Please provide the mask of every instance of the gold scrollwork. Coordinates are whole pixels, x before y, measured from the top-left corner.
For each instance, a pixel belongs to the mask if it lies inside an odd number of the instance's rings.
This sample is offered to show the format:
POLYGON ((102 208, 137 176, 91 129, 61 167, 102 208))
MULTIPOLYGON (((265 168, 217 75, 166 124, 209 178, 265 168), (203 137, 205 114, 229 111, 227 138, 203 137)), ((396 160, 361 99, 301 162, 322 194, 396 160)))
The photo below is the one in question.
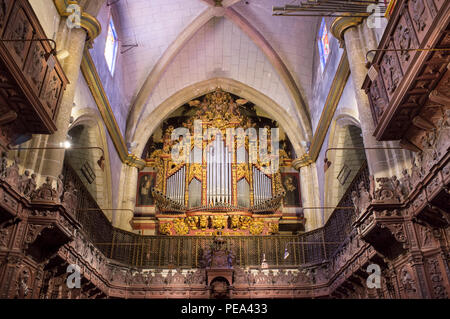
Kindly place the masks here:
POLYGON ((268 226, 268 230, 270 234, 275 234, 279 233, 279 224, 277 223, 269 223, 268 226))
POLYGON ((238 164, 237 165, 237 180, 239 180, 243 178, 246 178, 248 182, 249 178, 249 169, 248 164, 244 163, 240 163, 238 164))
POLYGON ((202 181, 202 165, 198 163, 194 163, 189 165, 189 182, 191 182, 193 178, 197 178, 200 181, 202 181))
POLYGON ((262 233, 264 228, 264 223, 260 220, 254 220, 252 224, 251 224, 249 229, 251 234, 254 235, 258 235, 262 233))
POLYGON ((176 234, 180 235, 184 235, 188 234, 189 230, 189 228, 187 224, 185 222, 184 218, 179 218, 175 220, 174 219, 173 225, 174 231, 175 229, 176 234))
POLYGON ((228 216, 220 215, 216 215, 211 217, 212 223, 213 228, 218 229, 220 229, 227 228, 227 224, 228 216))
POLYGON ((240 216, 240 229, 243 230, 248 230, 252 223, 252 218, 248 216, 240 216))
POLYGON ((203 230, 207 228, 208 228, 208 217, 203 215, 201 216, 200 217, 200 228, 203 230))
POLYGON ((239 228, 240 224, 240 216, 238 215, 234 215, 232 216, 231 217, 231 227, 232 229, 237 230, 239 228))
POLYGON ((168 222, 169 223, 161 223, 159 226, 159 233, 163 235, 171 235, 171 233, 172 223, 168 222))

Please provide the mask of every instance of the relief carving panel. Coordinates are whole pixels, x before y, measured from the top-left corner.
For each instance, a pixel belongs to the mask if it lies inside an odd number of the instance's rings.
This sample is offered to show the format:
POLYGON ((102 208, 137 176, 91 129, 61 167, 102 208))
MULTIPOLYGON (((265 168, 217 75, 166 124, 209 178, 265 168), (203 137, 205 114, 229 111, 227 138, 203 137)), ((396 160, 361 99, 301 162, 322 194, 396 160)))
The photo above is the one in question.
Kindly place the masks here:
MULTIPOLYGON (((14 8, 10 18, 11 23, 8 24, 6 32, 5 39, 17 40, 21 40, 25 39, 28 40, 32 39, 34 30, 25 12, 20 5, 16 5, 14 8)), ((6 45, 9 49, 9 50, 18 66, 22 69, 28 52, 32 42, 18 42, 7 42, 6 45)))
MULTIPOLYGON (((396 49, 406 49, 417 48, 418 44, 414 29, 406 8, 404 8, 401 16, 394 33, 394 43, 396 49)), ((412 51, 405 51, 407 50, 397 52, 399 57, 403 73, 407 73, 406 72, 412 60, 412 58, 416 52, 412 51)))
POLYGON ((414 27, 418 37, 420 43, 423 40, 432 22, 432 17, 426 4, 426 0, 410 0, 408 4, 409 13, 413 22, 414 27))
MULTIPOLYGON (((391 99, 402 78, 402 73, 399 62, 397 56, 396 52, 386 52, 383 57, 380 65, 381 71, 382 76, 386 90, 388 94, 389 99, 391 99)), ((391 40, 388 49, 395 49, 391 40)))

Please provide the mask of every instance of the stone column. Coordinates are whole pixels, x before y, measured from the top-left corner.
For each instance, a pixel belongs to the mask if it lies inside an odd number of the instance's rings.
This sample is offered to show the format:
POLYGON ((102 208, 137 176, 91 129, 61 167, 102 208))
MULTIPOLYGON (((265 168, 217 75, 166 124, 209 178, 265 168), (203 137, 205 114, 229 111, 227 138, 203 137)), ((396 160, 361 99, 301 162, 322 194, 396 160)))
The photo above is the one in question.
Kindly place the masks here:
POLYGON ((118 208, 123 209, 130 209, 128 210, 121 210, 113 212, 112 220, 113 226, 122 229, 129 231, 133 231, 130 223, 134 215, 133 211, 134 211, 136 199, 136 194, 138 174, 139 171, 137 167, 133 166, 128 166, 127 164, 123 164, 121 181, 124 181, 122 185, 120 185, 119 190, 121 198, 120 202, 118 204, 118 208))
MULTIPOLYGON (((374 29, 369 28, 365 20, 361 18, 348 17, 335 19, 331 27, 331 31, 335 37, 339 39, 346 50, 352 79, 355 89, 355 96, 357 104, 363 137, 364 147, 398 147, 397 143, 391 142, 383 142, 377 141, 373 135, 375 127, 367 94, 361 88, 368 71, 365 57, 368 50, 377 49, 377 42, 374 29)), ((399 174, 398 166, 404 164, 405 160, 405 153, 400 150, 365 150, 368 163, 370 174, 376 177, 391 176, 395 174, 399 174)))
MULTIPOLYGON (((305 166, 301 165, 301 161, 295 160, 292 164, 295 169, 299 170, 300 178, 302 206, 305 207, 320 207, 320 201, 319 199, 318 188, 317 169, 315 163, 305 166)), ((304 217, 306 221, 305 226, 305 231, 310 231, 323 226, 322 214, 322 210, 319 208, 317 209, 306 209, 303 211, 304 217)))
MULTIPOLYGON (((70 123, 70 118, 77 84, 80 73, 80 68, 87 35, 85 30, 81 28, 73 28, 70 33, 70 37, 67 41, 67 49, 70 54, 64 61, 63 69, 69 81, 62 98, 56 123, 57 127, 57 131, 49 137, 47 142, 46 147, 59 147, 61 143, 65 141, 67 137, 68 128, 70 123)), ((44 161, 41 173, 42 178, 44 179, 49 176, 55 179, 59 175, 62 170, 65 152, 65 150, 46 150, 44 157, 44 161)), ((66 18, 62 20, 65 22, 66 18)))

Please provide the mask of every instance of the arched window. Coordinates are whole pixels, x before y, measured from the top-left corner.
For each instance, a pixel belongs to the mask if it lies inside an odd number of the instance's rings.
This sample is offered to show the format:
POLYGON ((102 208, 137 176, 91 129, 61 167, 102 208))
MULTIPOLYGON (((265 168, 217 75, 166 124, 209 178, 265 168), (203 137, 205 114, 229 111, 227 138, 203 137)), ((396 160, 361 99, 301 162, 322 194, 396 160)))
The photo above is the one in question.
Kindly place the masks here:
POLYGON ((116 31, 112 17, 109 24, 107 39, 106 37, 106 42, 104 55, 110 71, 111 75, 115 74, 114 73, 115 66, 118 49, 118 39, 116 31))
POLYGON ((319 32, 319 39, 318 41, 319 51, 321 70, 323 71, 325 67, 330 51, 329 45, 327 28, 326 25, 325 20, 323 17, 321 24, 319 32))

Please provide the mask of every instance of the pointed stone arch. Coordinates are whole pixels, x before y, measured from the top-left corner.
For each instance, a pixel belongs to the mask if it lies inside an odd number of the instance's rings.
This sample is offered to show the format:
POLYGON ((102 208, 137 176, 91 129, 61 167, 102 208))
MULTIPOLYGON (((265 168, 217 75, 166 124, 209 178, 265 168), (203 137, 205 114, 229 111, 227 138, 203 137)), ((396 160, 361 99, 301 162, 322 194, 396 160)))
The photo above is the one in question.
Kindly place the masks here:
MULTIPOLYGON (((104 151, 105 160, 104 161, 104 168, 103 172, 98 166, 97 161, 102 154, 97 150, 75 151, 78 152, 82 152, 86 159, 88 159, 92 162, 93 168, 97 176, 92 186, 87 187, 96 200, 100 207, 106 208, 110 208, 109 205, 103 206, 108 203, 112 203, 112 185, 111 170, 106 131, 100 115, 97 111, 90 108, 82 108, 76 107, 72 110, 72 114, 74 120, 69 127, 68 132, 76 127, 84 126, 86 127, 85 131, 86 135, 84 139, 84 145, 80 146, 95 147, 101 147, 104 151)), ((111 216, 107 216, 110 220, 111 220, 111 216)))
POLYGON ((144 148, 151 135, 161 122, 174 111, 181 106, 191 100, 203 95, 211 92, 219 87, 226 91, 239 96, 248 100, 255 104, 276 120, 286 133, 292 144, 297 155, 305 154, 301 141, 305 140, 302 134, 302 130, 297 123, 286 111, 286 110, 270 98, 257 90, 241 82, 227 78, 215 78, 200 82, 182 89, 168 98, 151 112, 148 116, 140 121, 132 140, 136 142, 136 147, 131 151, 135 154, 141 155, 144 148))
POLYGON ((147 101, 159 82, 167 68, 180 51, 197 32, 202 27, 211 19, 217 16, 221 16, 225 17, 237 25, 256 45, 265 55, 273 66, 289 93, 294 103, 296 112, 300 120, 301 124, 300 130, 306 141, 312 139, 312 129, 309 111, 300 90, 286 65, 278 54, 264 37, 253 25, 230 6, 238 1, 230 0, 222 7, 214 7, 212 3, 206 1, 210 6, 203 11, 196 19, 181 32, 175 40, 164 53, 150 72, 131 107, 127 120, 125 136, 127 142, 133 142, 132 136, 135 135, 141 117, 144 112, 147 101))

